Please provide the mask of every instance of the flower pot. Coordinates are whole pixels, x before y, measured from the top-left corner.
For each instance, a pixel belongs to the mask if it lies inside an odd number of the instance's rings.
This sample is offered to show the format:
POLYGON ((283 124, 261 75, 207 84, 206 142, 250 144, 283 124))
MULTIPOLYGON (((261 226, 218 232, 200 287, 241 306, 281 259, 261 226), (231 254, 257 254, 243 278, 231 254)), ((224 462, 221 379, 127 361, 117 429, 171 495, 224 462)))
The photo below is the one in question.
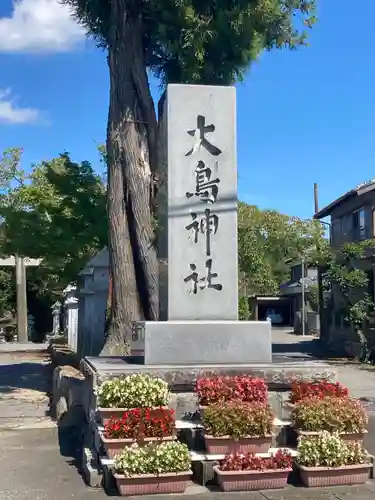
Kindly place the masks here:
MULTIPOLYGON (((109 421, 113 418, 120 419, 123 417, 124 413, 133 409, 135 408, 103 408, 99 407, 98 410, 103 426, 107 425, 109 421)), ((156 407, 151 409, 156 410, 160 408, 158 407, 156 407)), ((168 407, 161 407, 165 409, 168 407)))
POLYGON ((118 490, 121 496, 144 495, 161 493, 159 494, 183 493, 189 483, 192 473, 190 470, 185 472, 175 473, 171 473, 161 474, 157 476, 149 474, 140 475, 129 477, 119 474, 114 474, 118 490))
POLYGON ((142 440, 138 441, 132 438, 112 439, 106 438, 101 434, 100 436, 108 458, 112 459, 126 447, 130 446, 136 442, 139 446, 143 446, 153 442, 159 443, 167 441, 172 441, 176 440, 176 436, 167 436, 160 438, 143 438, 142 440))
POLYGON ((304 485, 310 487, 324 487, 346 485, 364 484, 368 479, 370 470, 372 466, 369 464, 362 464, 343 466, 338 468, 316 467, 306 467, 296 463, 296 466, 299 470, 301 479, 304 485))
MULTIPOLYGON (((368 432, 365 430, 361 433, 339 433, 340 438, 344 441, 348 443, 349 442, 353 442, 361 444, 363 444, 364 436, 368 432)), ((298 437, 305 437, 312 438, 317 437, 319 436, 319 432, 313 431, 305 431, 298 429, 294 429, 298 437)))
POLYGON ((126 408, 98 408, 98 412, 100 416, 103 426, 107 425, 110 420, 114 418, 119 419, 123 417, 124 413, 128 411, 128 409, 126 408))
POLYGON ((204 437, 206 449, 208 453, 213 454, 243 453, 267 453, 271 447, 272 441, 272 436, 267 436, 247 437, 237 440, 235 440, 229 436, 215 437, 205 434, 204 437))
POLYGON ((222 491, 247 491, 254 490, 277 489, 281 489, 285 487, 287 483, 289 475, 293 468, 276 470, 254 471, 221 471, 219 466, 213 466, 217 476, 218 482, 222 491))

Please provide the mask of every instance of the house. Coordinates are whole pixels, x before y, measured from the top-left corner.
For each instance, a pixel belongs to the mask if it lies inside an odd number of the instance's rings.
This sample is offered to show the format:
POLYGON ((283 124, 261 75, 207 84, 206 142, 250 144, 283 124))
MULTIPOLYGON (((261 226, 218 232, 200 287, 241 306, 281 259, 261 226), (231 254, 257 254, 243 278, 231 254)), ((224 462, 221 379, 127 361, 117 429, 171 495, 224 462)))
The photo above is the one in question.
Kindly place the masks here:
MULTIPOLYGON (((321 220, 330 217, 330 242, 333 248, 339 248, 343 243, 363 241, 375 237, 375 179, 359 185, 332 202, 314 215, 315 219, 321 220)), ((340 309, 337 297, 333 291, 329 308, 324 309, 324 316, 322 320, 327 333, 327 341, 334 346, 346 344, 346 353, 351 355, 358 346, 353 345, 358 343, 351 328, 345 323, 343 314, 340 309)), ((375 296, 374 265, 374 249, 369 249, 364 259, 357 263, 368 275, 368 292, 374 301, 375 296)))
MULTIPOLYGON (((293 330, 297 333, 302 333, 302 325, 301 321, 302 313, 302 262, 292 264, 291 269, 290 279, 280 286, 279 292, 276 296, 260 295, 256 295, 249 297, 249 304, 252 319, 265 321, 269 317, 274 327, 281 327, 285 329, 293 330)), ((317 269, 304 264, 305 302, 305 333, 316 333, 319 328, 318 316, 316 312, 316 308, 310 301, 309 291, 312 285, 317 284, 317 269)))
POLYGON ((302 305, 304 299, 305 307, 305 334, 319 333, 319 321, 316 306, 313 301, 309 292, 312 288, 312 286, 317 284, 317 279, 318 273, 317 269, 301 262, 292 263, 291 270, 290 280, 284 283, 280 287, 280 295, 285 298, 289 298, 290 302, 291 318, 291 323, 296 333, 302 333, 302 324, 301 320, 303 313, 303 309, 302 305), (305 287, 304 292, 302 286, 303 282, 305 287), (302 273, 304 278, 302 281, 302 273))
POLYGON ((279 295, 272 296, 270 295, 253 295, 248 298, 249 302, 250 318, 254 320, 266 321, 269 317, 273 326, 283 327, 291 330, 293 325, 292 321, 291 300, 289 297, 283 297, 279 295))

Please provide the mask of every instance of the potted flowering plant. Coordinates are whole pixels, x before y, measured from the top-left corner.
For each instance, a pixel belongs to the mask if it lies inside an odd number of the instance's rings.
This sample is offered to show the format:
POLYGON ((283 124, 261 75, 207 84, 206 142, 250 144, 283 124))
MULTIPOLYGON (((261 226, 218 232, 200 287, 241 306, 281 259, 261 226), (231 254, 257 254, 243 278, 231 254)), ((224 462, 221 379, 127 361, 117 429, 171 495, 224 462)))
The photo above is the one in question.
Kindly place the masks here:
POLYGON ((198 378, 195 389, 198 397, 199 406, 203 408, 212 404, 228 401, 237 400, 248 402, 259 402, 266 403, 268 398, 268 391, 267 386, 264 380, 260 378, 256 378, 249 376, 216 376, 211 378, 198 378))
POLYGON ((272 441, 273 417, 272 411, 270 407, 262 403, 245 403, 241 401, 218 403, 206 408, 202 419, 204 430, 204 434, 205 444, 208 452, 214 454, 223 454, 239 452, 268 452, 272 441))
POLYGON ((144 445, 150 442, 155 441, 160 442, 168 440, 174 440, 176 431, 175 424, 174 410, 161 407, 162 408, 146 408, 132 409, 125 412, 121 418, 113 418, 105 425, 104 432, 100 435, 108 457, 112 458, 126 446, 129 446, 137 441, 139 445, 144 445))
POLYGON ((214 467, 218 480, 220 486, 223 491, 243 491, 273 489, 280 489, 286 486, 289 474, 292 470, 292 466, 293 460, 290 453, 284 450, 278 450, 277 453, 268 457, 261 457, 251 453, 228 455, 219 465, 214 467))
POLYGON ((317 398, 322 399, 326 397, 334 397, 343 398, 348 396, 348 389, 339 383, 331 383, 323 380, 321 381, 307 382, 293 381, 291 388, 291 393, 289 398, 289 402, 290 406, 294 406, 297 403, 306 398, 314 397, 317 398))
POLYGON ((125 411, 132 408, 143 408, 147 407, 151 408, 167 406, 169 401, 169 395, 168 384, 160 378, 156 378, 146 374, 134 374, 130 376, 110 379, 103 382, 96 390, 97 402, 98 408, 103 424, 107 424, 112 417, 122 417, 125 411))
POLYGON ((339 434, 331 434, 327 431, 323 431, 315 438, 305 437, 301 437, 298 442, 296 465, 299 470, 302 481, 308 487, 362 484, 366 482, 369 476, 371 466, 369 458, 365 451, 359 443, 351 442, 346 442, 340 438, 339 434))
POLYGON ((142 495, 160 493, 180 493, 184 492, 189 481, 192 473, 190 469, 191 463, 190 453, 186 445, 176 441, 164 442, 159 445, 152 443, 140 448, 137 444, 125 448, 120 454, 115 457, 114 474, 118 489, 121 495, 127 496, 134 495, 142 495))
POLYGON ((367 413, 359 401, 347 398, 330 397, 322 399, 316 396, 308 399, 304 399, 298 403, 292 411, 292 416, 293 426, 298 435, 313 437, 318 435, 320 431, 325 430, 331 432, 336 432, 340 434, 341 438, 347 441, 357 441, 362 443, 368 421, 367 413))

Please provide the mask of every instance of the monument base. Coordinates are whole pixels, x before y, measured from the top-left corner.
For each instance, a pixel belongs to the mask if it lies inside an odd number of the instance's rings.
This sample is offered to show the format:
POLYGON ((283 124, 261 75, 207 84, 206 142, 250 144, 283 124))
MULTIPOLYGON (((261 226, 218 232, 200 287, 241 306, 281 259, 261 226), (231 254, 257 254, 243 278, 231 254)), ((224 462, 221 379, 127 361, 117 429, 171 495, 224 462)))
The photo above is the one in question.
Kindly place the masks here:
POLYGON ((231 364, 256 363, 272 363, 272 349, 271 326, 270 322, 255 321, 158 321, 156 322, 137 322, 134 329, 132 351, 142 351, 143 345, 144 365, 181 365, 214 364, 222 363, 231 364))

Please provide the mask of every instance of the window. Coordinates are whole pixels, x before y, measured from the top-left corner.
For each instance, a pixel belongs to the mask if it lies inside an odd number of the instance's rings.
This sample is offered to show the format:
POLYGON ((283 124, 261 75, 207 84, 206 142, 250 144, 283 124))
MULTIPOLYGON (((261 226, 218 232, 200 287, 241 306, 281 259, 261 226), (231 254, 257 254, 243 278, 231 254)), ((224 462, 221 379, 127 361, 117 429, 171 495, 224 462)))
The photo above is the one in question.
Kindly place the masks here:
POLYGON ((367 236, 366 231, 365 216, 365 212, 364 208, 361 208, 353 213, 352 216, 353 238, 355 240, 361 240, 366 239, 367 236))
MULTIPOLYGON (((301 263, 297 265, 292 267, 291 272, 291 280, 295 282, 299 282, 301 280, 302 276, 302 261, 301 263)), ((308 275, 308 266, 306 262, 304 264, 304 277, 307 277, 308 275)))
POLYGON ((351 241, 351 240, 353 236, 353 220, 352 214, 349 213, 342 218, 342 237, 343 241, 351 241))
POLYGON ((294 281, 296 282, 300 280, 302 275, 302 272, 301 265, 297 265, 299 266, 293 266, 292 269, 292 281, 294 281))

